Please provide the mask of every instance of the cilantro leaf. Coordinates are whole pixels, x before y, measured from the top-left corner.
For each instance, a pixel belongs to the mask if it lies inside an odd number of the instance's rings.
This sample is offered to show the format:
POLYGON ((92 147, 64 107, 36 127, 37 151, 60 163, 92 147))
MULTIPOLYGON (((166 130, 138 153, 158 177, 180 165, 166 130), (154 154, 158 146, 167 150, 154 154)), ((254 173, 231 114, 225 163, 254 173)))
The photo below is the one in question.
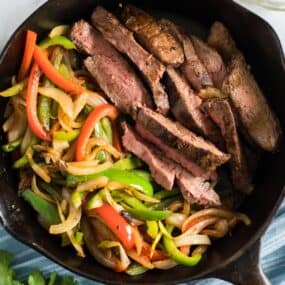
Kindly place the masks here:
POLYGON ((30 275, 28 279, 28 285, 45 285, 45 281, 43 276, 41 272, 37 270, 34 270, 30 275))
POLYGON ((78 285, 78 284, 74 279, 73 277, 69 276, 63 276, 61 280, 60 285, 78 285))
POLYGON ((49 277, 49 281, 48 285, 55 285, 56 277, 56 272, 52 272, 50 278, 49 277))
POLYGON ((18 281, 14 280, 15 274, 13 270, 9 267, 13 257, 11 253, 1 250, 0 251, 0 285, 24 285, 18 281))

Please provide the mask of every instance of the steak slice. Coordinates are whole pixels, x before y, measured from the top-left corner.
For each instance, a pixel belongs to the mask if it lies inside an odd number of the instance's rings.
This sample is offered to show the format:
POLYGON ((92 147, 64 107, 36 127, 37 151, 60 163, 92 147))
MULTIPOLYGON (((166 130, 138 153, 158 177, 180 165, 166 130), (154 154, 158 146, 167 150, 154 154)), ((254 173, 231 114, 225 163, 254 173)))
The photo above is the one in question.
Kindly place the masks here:
POLYGON ((159 151, 149 144, 146 144, 140 136, 135 133, 131 127, 127 124, 123 123, 122 127, 123 127, 124 134, 122 138, 122 142, 125 149, 137 156, 141 159, 148 165, 153 178, 156 182, 167 190, 172 190, 175 180, 175 168, 172 163, 171 163, 166 159, 163 156, 159 151))
POLYGON ((128 63, 102 36, 85 21, 81 20, 73 25, 71 32, 71 38, 79 49, 86 54, 91 55, 83 62, 88 70, 95 79, 100 87, 114 104, 122 111, 126 113, 131 113, 135 110, 137 106, 143 105, 151 107, 152 103, 146 90, 142 82, 128 63))
POLYGON ((181 170, 177 172, 176 177, 177 184, 185 200, 191 203, 203 205, 204 207, 219 206, 221 205, 221 201, 219 196, 212 187, 211 183, 210 183, 201 177, 195 177, 181 168, 181 170))
POLYGON ((235 189, 241 192, 250 193, 253 189, 250 176, 241 143, 239 139, 236 125, 235 118, 230 105, 227 100, 209 100, 203 103, 203 107, 216 124, 220 127, 221 131, 226 143, 227 151, 231 156, 231 158, 229 162, 231 173, 232 182, 235 189))
POLYGON ((228 63, 228 75, 225 80, 222 88, 224 92, 229 94, 233 105, 238 113, 243 129, 247 136, 263 149, 269 151, 274 151, 278 146, 282 133, 279 120, 271 109, 262 91, 258 85, 253 75, 252 75, 243 55, 237 48, 235 43, 228 29, 221 22, 216 22, 212 25, 208 39, 208 43, 219 51, 223 57, 228 63))
POLYGON ((146 140, 150 142, 156 146, 159 150, 161 150, 164 156, 176 162, 182 166, 186 169, 196 177, 202 177, 206 179, 215 180, 217 180, 217 176, 216 172, 210 171, 206 171, 192 161, 188 159, 183 155, 178 152, 177 149, 171 147, 166 144, 160 139, 154 135, 140 124, 136 122, 136 131, 146 140))
POLYGON ((223 91, 229 94, 232 102, 239 115, 239 118, 246 132, 251 139, 264 150, 273 151, 277 148, 281 135, 281 129, 279 121, 274 113, 269 106, 265 97, 250 71, 242 55, 235 55, 233 58, 229 66, 229 73, 223 85, 223 91))
POLYGON ((209 45, 218 51, 226 62, 227 62, 231 59, 233 55, 240 53, 236 46, 236 45, 228 29, 220 22, 213 22, 215 23, 211 26, 207 41, 209 45))
POLYGON ((171 106, 171 110, 176 120, 189 129, 194 131, 206 137, 211 141, 216 144, 221 142, 221 136, 219 131, 210 119, 205 116, 200 109, 202 101, 200 97, 196 96, 186 80, 183 75, 176 70, 172 67, 167 67, 167 76, 166 85, 168 93, 171 106))
POLYGON ((143 48, 133 37, 133 33, 123 26, 115 16, 100 6, 97 6, 92 15, 92 23, 102 34, 105 39, 109 42, 118 50, 128 56, 141 72, 145 78, 153 94, 153 98, 159 112, 163 114, 167 113, 169 109, 169 104, 167 95, 160 81, 165 71, 165 66, 143 48))
MULTIPOLYGON (((185 159, 193 162, 206 171, 214 171, 219 166, 229 160, 230 156, 222 152, 211 143, 198 136, 194 133, 187 129, 177 122, 174 122, 167 118, 145 107, 141 107, 138 111, 137 116, 137 122, 143 126, 147 130, 166 145, 176 150, 176 152, 185 157, 185 159)), ((158 143, 152 142, 159 147, 158 143)))
POLYGON ((164 30, 158 21, 144 11, 135 7, 131 5, 125 5, 122 17, 125 24, 130 30, 134 32, 138 39, 142 44, 146 48, 160 60, 164 63, 168 65, 178 66, 183 63, 184 59, 184 55, 183 50, 180 43, 169 32, 164 30))
POLYGON ((220 55, 213 49, 200 39, 197 37, 192 35, 191 38, 196 53, 208 72, 211 77, 215 87, 220 88, 221 88, 226 75, 226 68, 222 59, 220 55))
POLYGON ((215 192, 210 183, 201 177, 195 177, 189 173, 173 161, 166 158, 152 145, 144 141, 139 135, 134 132, 132 128, 125 123, 123 123, 123 128, 124 132, 123 139, 123 145, 126 149, 134 154, 144 161, 148 166, 155 181, 164 188, 168 190, 172 189, 176 178, 177 183, 183 195, 184 199, 192 203, 196 203, 205 206, 217 206, 221 204, 218 194, 215 192))
POLYGON ((183 32, 181 28, 169 20, 163 18, 160 22, 164 29, 168 31, 175 37, 180 41, 183 47, 185 56, 185 62, 180 66, 181 70, 191 85, 195 90, 199 90, 204 87, 213 85, 213 82, 207 70, 197 55, 193 46, 191 39, 183 32))

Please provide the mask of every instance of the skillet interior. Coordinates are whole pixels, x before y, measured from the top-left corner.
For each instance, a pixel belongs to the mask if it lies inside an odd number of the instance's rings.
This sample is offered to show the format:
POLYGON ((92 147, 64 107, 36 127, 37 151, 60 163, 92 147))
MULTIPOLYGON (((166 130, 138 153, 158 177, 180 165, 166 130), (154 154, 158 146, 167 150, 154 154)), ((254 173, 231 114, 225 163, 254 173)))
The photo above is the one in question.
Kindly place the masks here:
MULTIPOLYGON (((239 255, 260 236, 271 219, 281 199, 282 193, 282 188, 285 183, 284 167, 285 163, 285 146, 281 147, 279 152, 273 155, 263 155, 255 181, 255 191, 244 203, 240 209, 252 218, 252 226, 248 227, 240 226, 236 228, 232 237, 223 239, 215 243, 204 258, 200 265, 194 268, 178 267, 168 271, 149 272, 140 277, 130 277, 126 275, 115 273, 99 265, 93 259, 88 258, 83 261, 75 256, 72 248, 60 248, 60 242, 55 238, 50 236, 37 224, 32 211, 22 200, 17 197, 17 181, 15 173, 11 171, 9 159, 1 154, 0 163, 0 216, 6 228, 17 238, 34 247, 57 262, 76 272, 108 284, 166 284, 184 281, 201 277, 224 265, 239 255)), ((209 0, 199 1, 181 1, 174 6, 172 1, 157 2, 153 1, 134 0, 129 1, 151 12, 155 15, 164 16, 174 19, 183 24, 187 29, 203 36, 210 25, 215 20, 221 20, 230 28, 240 48, 244 53, 258 81, 264 90, 279 118, 283 127, 285 123, 285 95, 285 68, 279 42, 271 28, 259 18, 244 10, 227 0, 213 1, 209 0)), ((59 23, 71 23, 82 17, 88 17, 95 6, 99 3, 112 10, 116 9, 115 1, 73 0, 56 0, 50 1, 28 19, 20 29, 16 32, 15 37, 7 46, 0 60, 0 89, 7 88, 9 77, 17 72, 23 46, 23 28, 30 28, 42 35, 53 26, 59 23)), ((0 111, 2 115, 6 101, 1 99, 0 111)))

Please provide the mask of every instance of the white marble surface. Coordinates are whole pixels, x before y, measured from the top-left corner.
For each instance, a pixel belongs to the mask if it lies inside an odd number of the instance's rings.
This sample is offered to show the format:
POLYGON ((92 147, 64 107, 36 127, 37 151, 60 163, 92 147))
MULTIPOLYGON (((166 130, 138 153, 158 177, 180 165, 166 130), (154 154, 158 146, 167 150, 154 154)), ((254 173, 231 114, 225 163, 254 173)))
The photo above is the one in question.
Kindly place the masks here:
MULTIPOLYGON (((2 49, 12 33, 25 19, 29 15, 38 7, 47 0, 0 0, 0 17, 1 21, 0 30, 0 51, 2 49)), ((285 50, 285 11, 282 12, 278 11, 271 11, 261 7, 251 4, 244 0, 237 0, 235 1, 245 6, 267 20, 273 27, 277 32, 285 50)))

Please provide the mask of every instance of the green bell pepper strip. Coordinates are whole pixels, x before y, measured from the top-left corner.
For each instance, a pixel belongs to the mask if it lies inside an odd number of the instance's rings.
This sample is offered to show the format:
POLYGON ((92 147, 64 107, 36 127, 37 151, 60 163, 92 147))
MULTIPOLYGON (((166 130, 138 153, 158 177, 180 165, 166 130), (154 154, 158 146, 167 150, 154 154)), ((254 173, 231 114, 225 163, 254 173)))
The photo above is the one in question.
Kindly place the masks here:
POLYGON ((62 36, 54 36, 56 37, 48 38, 44 39, 39 45, 41 48, 46 49, 52 46, 60 46, 66 49, 71 50, 69 49, 74 49, 76 48, 73 42, 66 37, 62 36))
POLYGON ((49 131, 50 129, 50 125, 51 111, 50 113, 52 101, 51 98, 46 97, 46 96, 41 95, 39 96, 38 107, 38 115, 39 119, 45 130, 49 131))
POLYGON ((28 189, 27 189, 22 192, 21 191, 21 195, 45 221, 50 225, 55 224, 59 224, 60 222, 60 217, 59 217, 57 209, 54 205, 35 194, 32 190, 28 189))
POLYGON ((153 239, 155 239, 157 236, 159 232, 159 228, 157 222, 155 221, 146 221, 147 229, 146 231, 149 236, 153 239))
POLYGON ((98 152, 98 154, 96 155, 96 159, 100 161, 105 161, 106 159, 106 153, 103 151, 102 151, 98 152))
MULTIPOLYGON (((14 162, 12 167, 15 169, 23 168, 24 167, 28 165, 29 165, 29 163, 28 159, 25 154, 23 156, 14 162)), ((28 147, 27 146, 27 150, 32 146, 38 142, 40 140, 34 135, 32 135, 30 143, 28 147)))
POLYGON ((87 210, 91 210, 98 207, 102 206, 104 202, 103 201, 104 191, 102 190, 99 191, 93 194, 89 200, 88 201, 85 207, 87 210))
POLYGON ((162 190, 160 191, 155 193, 154 195, 154 199, 155 198, 160 200, 168 198, 173 197, 181 193, 179 189, 176 187, 171 190, 172 191, 162 190))
POLYGON ((152 184, 148 181, 137 175, 131 172, 127 171, 121 170, 111 167, 111 168, 105 170, 101 172, 90 175, 82 176, 73 176, 67 175, 67 185, 69 186, 73 186, 77 183, 73 183, 76 181, 77 182, 85 182, 96 178, 101 176, 105 176, 111 181, 116 181, 121 183, 132 187, 149 196, 153 196, 153 188, 152 184))
POLYGON ((59 67, 59 73, 61 73, 64 77, 68 79, 69 77, 70 79, 70 73, 66 65, 62 63, 61 63, 59 67))
POLYGON ((126 273, 131 276, 136 276, 144 273, 149 270, 148 269, 138 264, 134 263, 135 264, 131 264, 125 272, 126 273))
POLYGON ((52 196, 55 200, 59 200, 61 199, 61 195, 59 194, 60 189, 59 188, 47 183, 43 182, 44 181, 39 181, 38 186, 39 184, 39 187, 43 189, 52 196))
POLYGON ((95 126, 95 135, 97 138, 101 138, 106 140, 107 138, 107 137, 103 128, 101 121, 100 121, 96 123, 95 126))
POLYGON ((58 104, 57 102, 53 100, 51 106, 51 111, 50 109, 51 114, 50 112, 51 119, 55 120, 56 118, 57 120, 58 108, 58 104))
POLYGON ((74 140, 79 136, 80 132, 80 130, 76 129, 77 130, 72 130, 67 132, 63 131, 59 131, 55 132, 53 137, 57 140, 62 140, 70 142, 74 140))
POLYGON ((142 162, 137 158, 133 156, 128 156, 130 157, 127 157, 117 161, 117 162, 113 164, 112 168, 118 169, 121 170, 132 170, 134 169, 142 166, 142 162))
POLYGON ((101 120, 101 124, 107 139, 108 143, 112 145, 113 138, 112 131, 112 126, 110 121, 109 118, 106 117, 101 120))
POLYGON ((17 148, 19 145, 20 147, 21 141, 22 143, 22 138, 19 139, 14 141, 1 146, 2 151, 7 152, 11 152, 17 148))
MULTIPOLYGON (((193 256, 190 257, 184 254, 177 248, 173 239, 171 239, 165 235, 163 237, 163 245, 165 249, 165 250, 169 257, 178 263, 187 266, 194 266, 198 264, 202 257, 202 255, 201 254, 197 254, 193 256)), ((171 234, 173 228, 168 226, 167 228, 170 234, 171 234)))
POLYGON ((75 238, 78 243, 82 245, 83 243, 83 236, 84 236, 82 232, 78 231, 77 231, 75 235, 75 238))
POLYGON ((180 200, 178 197, 180 196, 173 196, 175 197, 171 197, 160 201, 160 203, 154 204, 150 207, 153 209, 157 210, 161 210, 166 208, 170 206, 169 205, 175 201, 180 200))
MULTIPOLYGON (((43 126, 46 131, 50 131, 50 119, 54 117, 51 112, 53 101, 52 99, 42 95, 40 95, 38 101, 38 115, 40 122, 43 126)), ((59 50, 58 49, 54 55, 53 53, 52 59, 52 63, 55 68, 55 69, 59 70, 63 55, 63 51, 59 50)), ((44 86, 48 87, 54 85, 46 78, 45 77, 43 84, 44 86)), ((55 119, 57 116, 56 114, 55 119)))
POLYGON ((148 208, 137 199, 128 195, 124 194, 122 195, 122 199, 126 204, 124 205, 127 211, 128 212, 135 218, 142 220, 152 221, 163 220, 167 218, 170 214, 170 212, 168 211, 153 210, 148 208), (135 208, 132 208, 127 205, 129 205, 135 208))
MULTIPOLYGON (((101 138, 106 141, 108 141, 108 139, 103 127, 102 123, 102 119, 101 121, 97 122, 95 126, 95 134, 97 138, 101 138)), ((100 151, 99 154, 98 152, 99 158, 103 158, 103 156, 106 157, 106 155, 104 151, 100 151)))
POLYGON ((85 105, 83 109, 83 113, 87 116, 91 113, 94 108, 93 107, 89 105, 85 105))
POLYGON ((141 201, 136 198, 129 195, 121 192, 116 192, 114 196, 125 202, 128 205, 136 209, 141 209, 146 210, 148 209, 141 201))
POLYGON ((29 162, 26 156, 25 155, 23 156, 19 159, 14 162, 12 168, 17 169, 22 168, 28 165, 29 163, 29 162))
POLYGON ((87 194, 87 193, 84 192, 74 191, 71 196, 71 198, 72 204, 73 204, 75 208, 79 208, 82 204, 82 202, 87 194))
POLYGON ((18 94, 26 88, 27 84, 27 80, 24 80, 20 82, 5 90, 1 92, 0 91, 0 96, 3 97, 10 97, 14 96, 18 94))
MULTIPOLYGON (((139 167, 142 165, 140 160, 135 157, 131 156, 132 157, 127 157, 118 161, 114 163, 110 169, 127 170, 131 170, 135 168, 139 167)), ((79 183, 88 181, 93 179, 93 175, 89 175, 77 176, 71 174, 67 174, 66 180, 68 188, 76 185, 79 183)), ((96 176, 97 178, 97 174, 95 174, 96 176)))
POLYGON ((139 169, 135 169, 130 172, 134 173, 139 176, 143 178, 148 181, 151 181, 152 179, 151 175, 148 171, 139 169))

